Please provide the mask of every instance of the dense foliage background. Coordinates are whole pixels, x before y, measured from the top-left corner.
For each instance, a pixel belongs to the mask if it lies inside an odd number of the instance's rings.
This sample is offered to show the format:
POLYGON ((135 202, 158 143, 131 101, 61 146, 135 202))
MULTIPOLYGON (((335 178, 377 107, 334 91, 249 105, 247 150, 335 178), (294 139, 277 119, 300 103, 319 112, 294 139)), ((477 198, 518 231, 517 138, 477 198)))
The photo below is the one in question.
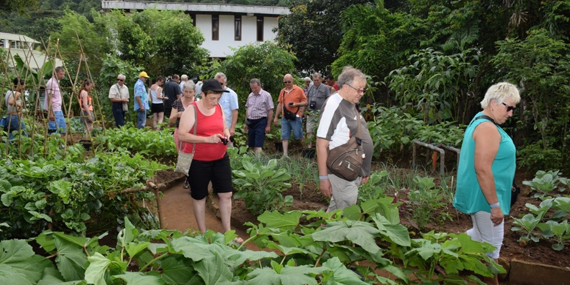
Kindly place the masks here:
POLYGON ((206 51, 200 48, 204 36, 190 24, 191 18, 183 13, 151 10, 129 14, 116 11, 109 13, 99 13, 100 1, 93 0, 73 1, 52 0, 32 3, 25 7, 17 1, 1 10, 9 16, 0 23, 1 31, 25 34, 45 42, 59 38, 59 49, 72 71, 78 60, 78 37, 87 56, 91 74, 102 89, 108 88, 117 72, 125 73, 131 87, 138 71, 145 69, 152 76, 178 73, 211 75, 220 70, 227 72, 230 86, 237 90, 242 103, 249 92, 247 83, 252 76, 261 78, 265 88, 274 94, 280 87, 278 82, 285 72, 293 72, 300 77, 314 71, 338 75, 344 65, 353 65, 369 75, 369 87, 364 99, 364 105, 377 103, 386 108, 395 107, 430 126, 442 123, 467 124, 480 108, 479 104, 489 86, 502 80, 517 84, 522 92, 522 100, 512 118, 504 126, 513 137, 518 148, 519 164, 533 172, 539 169, 570 169, 568 153, 570 111, 569 66, 570 1, 509 0, 505 1, 445 1, 441 0, 373 1, 368 0, 334 1, 291 0, 283 1, 206 1, 210 3, 280 5, 288 6, 292 14, 280 17, 279 43, 247 46, 236 50, 235 55, 220 61, 211 61, 206 51), (148 22, 156 25, 149 28, 148 22))

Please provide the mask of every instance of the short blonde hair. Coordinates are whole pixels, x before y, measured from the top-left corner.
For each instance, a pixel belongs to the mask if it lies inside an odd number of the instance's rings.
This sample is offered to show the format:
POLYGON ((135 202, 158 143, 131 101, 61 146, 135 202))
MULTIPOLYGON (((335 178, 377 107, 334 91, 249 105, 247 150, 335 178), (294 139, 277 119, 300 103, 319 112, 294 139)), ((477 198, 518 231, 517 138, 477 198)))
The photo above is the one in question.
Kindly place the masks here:
POLYGON ((514 104, 518 104, 520 101, 520 94, 518 88, 513 84, 506 82, 500 82, 491 86, 487 91, 484 98, 480 103, 482 108, 485 109, 489 107, 490 102, 494 99, 496 102, 496 104, 500 104, 504 102, 504 101, 508 99, 512 99, 514 104))

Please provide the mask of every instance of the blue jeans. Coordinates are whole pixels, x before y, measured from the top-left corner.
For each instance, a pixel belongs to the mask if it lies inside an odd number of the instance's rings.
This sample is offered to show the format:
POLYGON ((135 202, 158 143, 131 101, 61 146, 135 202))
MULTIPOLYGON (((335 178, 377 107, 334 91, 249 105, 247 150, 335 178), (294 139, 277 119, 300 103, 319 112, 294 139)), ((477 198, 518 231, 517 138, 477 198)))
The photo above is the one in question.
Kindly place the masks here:
POLYGON ((140 129, 144 128, 146 124, 146 111, 137 111, 137 128, 140 129))
POLYGON ((125 116, 125 112, 123 110, 123 106, 122 108, 123 103, 121 102, 113 102, 112 105, 112 110, 116 124, 117 127, 121 127, 125 125, 125 121, 124 120, 125 116))
POLYGON ((9 140, 13 140, 14 136, 13 132, 18 132, 21 128, 23 136, 24 135, 26 135, 25 130, 25 126, 23 122, 20 122, 20 119, 18 115, 11 115, 6 118, 6 125, 4 129, 4 131, 8 133, 10 135, 8 136, 9 140))
POLYGON ((267 124, 267 117, 265 117, 258 119, 254 120, 250 120, 251 124, 248 128, 248 146, 251 147, 263 147, 264 142, 265 138, 265 128, 267 124))
POLYGON ((291 136, 291 131, 293 131, 294 136, 296 140, 300 140, 303 136, 302 127, 302 120, 300 117, 296 117, 296 121, 289 120, 282 117, 281 132, 282 130, 282 140, 289 140, 291 136))
POLYGON ((50 133, 57 132, 63 134, 67 133, 66 132, 66 124, 64 116, 62 111, 54 111, 54 113, 55 121, 49 121, 48 126, 48 130, 50 133))

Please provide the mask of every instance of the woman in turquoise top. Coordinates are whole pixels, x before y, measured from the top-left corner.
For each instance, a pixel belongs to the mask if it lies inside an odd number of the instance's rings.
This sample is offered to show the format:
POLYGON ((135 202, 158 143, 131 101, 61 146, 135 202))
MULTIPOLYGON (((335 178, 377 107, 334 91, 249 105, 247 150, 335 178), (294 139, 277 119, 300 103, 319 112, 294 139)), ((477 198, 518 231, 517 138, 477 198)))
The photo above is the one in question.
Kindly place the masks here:
MULTIPOLYGON (((502 82, 489 87, 481 104, 483 111, 477 114, 466 129, 462 146, 457 178, 457 188, 453 203, 454 207, 460 211, 472 215, 473 227, 466 232, 474 240, 487 242, 497 248, 488 256, 498 260, 504 234, 504 215, 508 215, 510 210, 511 189, 516 167, 516 151, 513 141, 500 126, 513 114, 515 107, 520 101, 520 93, 514 84, 502 82)), ((488 280, 493 284, 499 284, 496 275, 494 280, 488 280)))

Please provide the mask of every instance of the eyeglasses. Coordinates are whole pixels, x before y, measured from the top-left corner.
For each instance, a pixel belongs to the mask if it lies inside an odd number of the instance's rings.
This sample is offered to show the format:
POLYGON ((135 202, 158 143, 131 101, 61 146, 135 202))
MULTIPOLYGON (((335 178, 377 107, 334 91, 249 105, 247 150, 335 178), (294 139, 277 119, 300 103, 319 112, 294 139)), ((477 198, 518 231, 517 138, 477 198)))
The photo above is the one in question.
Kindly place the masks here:
POLYGON ((123 82, 125 80, 123 79, 117 79, 117 81, 119 81, 123 82))
POLYGON ((366 88, 364 88, 358 89, 354 87, 349 84, 345 84, 348 86, 359 93, 364 93, 366 92, 366 88))
POLYGON ((502 106, 503 105, 507 108, 507 112, 513 111, 516 107, 514 106, 507 105, 506 103, 502 102, 502 106))
POLYGON ((282 83, 287 84, 292 83, 292 81, 285 81, 282 83))

